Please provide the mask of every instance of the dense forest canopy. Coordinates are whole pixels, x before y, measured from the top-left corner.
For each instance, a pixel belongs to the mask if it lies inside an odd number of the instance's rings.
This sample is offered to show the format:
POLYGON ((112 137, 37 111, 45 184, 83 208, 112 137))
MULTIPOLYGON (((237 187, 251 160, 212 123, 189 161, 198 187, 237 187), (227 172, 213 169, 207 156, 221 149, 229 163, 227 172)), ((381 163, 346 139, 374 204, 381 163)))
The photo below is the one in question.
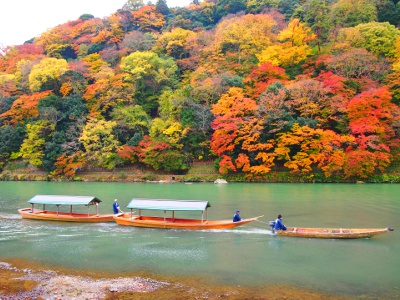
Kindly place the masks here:
POLYGON ((146 4, 141 0, 130 0, 119 10, 102 20, 86 13, 78 19, 55 27, 20 45, 2 49, 0 59, 0 169, 15 160, 23 160, 34 166, 47 170, 52 177, 74 177, 78 170, 88 167, 112 168, 133 165, 179 173, 185 173, 194 161, 215 160, 221 174, 241 172, 254 179, 275 170, 288 170, 293 173, 309 175, 340 176, 344 178, 366 178, 389 167, 399 161, 400 131, 400 2, 388 0, 195 0, 187 7, 169 8, 165 0, 158 0, 155 5, 146 4))

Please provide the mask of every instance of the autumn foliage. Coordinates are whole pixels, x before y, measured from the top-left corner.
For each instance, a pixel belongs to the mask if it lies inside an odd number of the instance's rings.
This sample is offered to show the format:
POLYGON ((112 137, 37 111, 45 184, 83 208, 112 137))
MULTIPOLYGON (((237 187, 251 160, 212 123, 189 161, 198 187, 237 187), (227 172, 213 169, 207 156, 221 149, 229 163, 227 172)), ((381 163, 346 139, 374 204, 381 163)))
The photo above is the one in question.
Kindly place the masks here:
POLYGON ((0 166, 6 166, 9 160, 23 160, 38 168, 44 168, 51 176, 73 178, 84 168, 115 168, 133 165, 169 172, 184 174, 196 160, 214 161, 221 174, 239 173, 251 180, 263 179, 273 172, 289 172, 300 178, 334 178, 358 180, 398 169, 400 147, 400 30, 379 1, 366 7, 346 7, 346 1, 310 2, 239 1, 226 6, 227 1, 195 1, 187 7, 172 9, 130 0, 124 7, 103 19, 88 14, 52 28, 24 44, 0 49, 0 131, 8 142, 1 144, 0 166))

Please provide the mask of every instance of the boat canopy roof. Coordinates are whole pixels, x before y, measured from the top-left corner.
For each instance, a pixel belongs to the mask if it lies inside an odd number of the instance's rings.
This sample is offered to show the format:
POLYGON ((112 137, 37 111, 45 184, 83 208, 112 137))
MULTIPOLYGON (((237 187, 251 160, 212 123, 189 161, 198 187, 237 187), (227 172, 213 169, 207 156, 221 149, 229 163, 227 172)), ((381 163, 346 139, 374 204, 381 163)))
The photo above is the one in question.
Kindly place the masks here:
POLYGON ((40 204, 63 205, 90 205, 101 202, 102 201, 93 196, 76 196, 54 195, 37 195, 27 201, 32 204, 40 204))
POLYGON ((159 210, 168 211, 204 211, 206 208, 211 206, 208 201, 184 200, 155 199, 151 199, 133 198, 126 208, 133 209, 159 210))

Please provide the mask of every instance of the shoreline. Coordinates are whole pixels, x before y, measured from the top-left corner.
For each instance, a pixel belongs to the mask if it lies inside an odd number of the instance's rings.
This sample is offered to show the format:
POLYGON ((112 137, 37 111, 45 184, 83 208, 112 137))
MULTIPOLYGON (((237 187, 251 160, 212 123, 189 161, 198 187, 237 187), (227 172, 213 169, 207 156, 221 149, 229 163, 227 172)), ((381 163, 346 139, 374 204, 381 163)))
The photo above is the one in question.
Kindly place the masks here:
POLYGON ((176 278, 172 276, 167 277, 154 274, 150 275, 146 274, 123 276, 104 273, 100 274, 87 271, 80 271, 57 268, 44 268, 34 262, 29 262, 21 260, 10 260, 0 259, 0 299, 60 299, 64 300, 81 299, 104 299, 108 300, 129 299, 227 299, 235 300, 244 299, 293 299, 310 300, 325 299, 329 300, 366 299, 375 299, 375 297, 369 297, 365 295, 354 296, 338 295, 331 295, 298 287, 281 284, 256 287, 247 287, 238 285, 232 286, 224 286, 207 283, 200 279, 194 277, 176 278))
POLYGON ((34 263, 20 260, 2 260, 0 262, 0 299, 61 299, 65 300, 80 299, 103 299, 107 300, 114 299, 222 299, 306 299, 314 300, 319 299, 331 300, 336 299, 350 299, 350 297, 329 295, 314 291, 289 286, 277 285, 264 287, 220 286, 207 284, 196 278, 176 278, 172 277, 162 278, 156 275, 150 276, 126 276, 121 276, 109 274, 97 274, 88 272, 60 269, 60 270, 44 268, 34 263))
POLYGON ((144 169, 136 167, 131 167, 108 169, 98 168, 86 169, 77 171, 73 177, 57 176, 52 176, 47 172, 42 169, 31 166, 17 167, 17 166, 0 169, 0 181, 38 181, 61 182, 123 182, 132 183, 136 182, 171 183, 177 182, 188 183, 214 182, 219 179, 225 180, 229 182, 258 183, 355 183, 384 183, 391 184, 400 183, 400 174, 398 168, 392 170, 387 173, 378 173, 368 178, 345 178, 342 176, 334 176, 327 178, 319 174, 295 174, 285 170, 272 171, 267 174, 255 176, 248 174, 239 172, 222 175, 215 169, 213 163, 209 162, 196 162, 186 174, 177 174, 170 172, 157 171, 150 169, 144 169))

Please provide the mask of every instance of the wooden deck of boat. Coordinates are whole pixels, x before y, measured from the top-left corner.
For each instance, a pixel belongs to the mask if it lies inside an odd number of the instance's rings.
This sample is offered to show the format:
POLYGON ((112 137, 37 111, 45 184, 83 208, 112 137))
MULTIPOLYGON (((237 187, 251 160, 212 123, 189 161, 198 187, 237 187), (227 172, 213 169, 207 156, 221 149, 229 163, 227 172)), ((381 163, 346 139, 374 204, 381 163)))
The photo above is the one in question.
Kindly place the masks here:
POLYGON ((119 216, 114 216, 115 221, 120 225, 130 226, 151 228, 172 229, 195 230, 229 229, 234 228, 248 223, 256 220, 256 218, 249 219, 245 219, 239 222, 232 222, 232 220, 206 220, 202 221, 197 219, 167 218, 148 216, 134 216, 131 218, 130 214, 126 214, 119 216))
POLYGON ((27 219, 44 220, 55 221, 78 222, 92 223, 95 222, 109 222, 114 221, 113 214, 94 214, 76 213, 58 212, 50 211, 36 210, 36 209, 32 212, 32 208, 24 208, 18 210, 22 218, 27 219))
POLYGON ((280 230, 276 231, 278 235, 283 236, 299 237, 314 238, 351 239, 364 238, 368 238, 388 232, 394 230, 390 228, 334 228, 304 228, 288 227, 286 231, 280 230))

